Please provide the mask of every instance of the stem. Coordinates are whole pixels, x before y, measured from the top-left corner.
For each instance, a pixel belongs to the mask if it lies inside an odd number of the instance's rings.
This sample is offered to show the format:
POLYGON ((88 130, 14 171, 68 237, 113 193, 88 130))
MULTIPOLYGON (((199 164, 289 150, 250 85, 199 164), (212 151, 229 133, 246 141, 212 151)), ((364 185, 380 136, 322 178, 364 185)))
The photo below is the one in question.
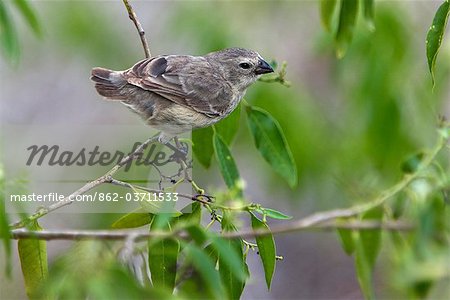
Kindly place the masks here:
POLYGON ((145 36, 145 32, 138 19, 137 16, 128 0, 123 0, 123 2, 127 10, 130 19, 134 24, 138 32, 144 50, 145 56, 146 58, 150 58, 151 56, 150 50, 145 36))

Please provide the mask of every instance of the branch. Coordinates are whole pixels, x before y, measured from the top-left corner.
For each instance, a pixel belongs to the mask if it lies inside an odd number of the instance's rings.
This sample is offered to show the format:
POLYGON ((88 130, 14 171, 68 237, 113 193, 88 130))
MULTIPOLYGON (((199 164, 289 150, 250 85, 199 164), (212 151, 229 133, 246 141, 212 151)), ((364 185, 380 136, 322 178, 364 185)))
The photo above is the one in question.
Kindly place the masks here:
POLYGON ((21 228, 26 226, 33 221, 38 219, 46 215, 51 212, 68 205, 72 204, 73 200, 76 196, 84 194, 97 186, 107 182, 111 182, 113 180, 112 175, 114 175, 118 170, 129 162, 135 159, 138 155, 142 153, 147 146, 147 145, 157 141, 159 136, 157 134, 146 141, 138 147, 134 151, 124 158, 109 171, 102 176, 86 184, 82 187, 61 201, 43 208, 38 209, 35 213, 24 219, 20 221, 14 223, 9 226, 12 228, 21 228))
MULTIPOLYGON (((76 240, 85 239, 108 240, 126 240, 133 236, 133 241, 138 241, 145 240, 149 238, 155 238, 176 237, 184 239, 189 238, 189 234, 184 231, 158 231, 138 230, 74 230, 54 231, 48 230, 36 231, 32 231, 24 229, 15 229, 10 232, 13 239, 25 239, 34 238, 42 240, 76 240)), ((357 221, 353 221, 345 223, 339 222, 330 222, 322 224, 308 224, 307 220, 311 218, 308 217, 282 227, 274 227, 270 230, 265 229, 256 231, 249 229, 237 232, 229 232, 221 234, 220 236, 227 239, 244 238, 283 233, 295 231, 310 230, 333 230, 337 229, 360 230, 372 230, 409 231, 415 229, 411 224, 399 221, 389 222, 357 221)))
POLYGON ((145 32, 138 19, 131 5, 128 0, 123 0, 123 2, 127 10, 130 19, 131 19, 135 26, 137 30, 141 40, 142 45, 144 49, 145 55, 146 58, 150 58, 151 56, 150 50, 145 36, 145 32))

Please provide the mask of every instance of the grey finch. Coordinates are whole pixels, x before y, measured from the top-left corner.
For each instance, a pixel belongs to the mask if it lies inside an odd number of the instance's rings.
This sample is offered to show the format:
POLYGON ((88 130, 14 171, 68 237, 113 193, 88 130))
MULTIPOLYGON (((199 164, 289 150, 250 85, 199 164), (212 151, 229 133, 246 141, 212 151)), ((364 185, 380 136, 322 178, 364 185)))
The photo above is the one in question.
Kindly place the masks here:
POLYGON ((114 71, 102 68, 93 68, 91 80, 95 81, 95 88, 99 94, 109 100, 115 100, 119 101, 141 116, 148 125, 161 131, 160 141, 166 143, 175 135, 197 128, 205 127, 214 124, 227 116, 236 108, 249 86, 257 80, 260 75, 273 72, 272 67, 255 51, 239 48, 229 48, 202 56, 176 55, 162 55, 140 61, 128 70, 120 71, 114 71))

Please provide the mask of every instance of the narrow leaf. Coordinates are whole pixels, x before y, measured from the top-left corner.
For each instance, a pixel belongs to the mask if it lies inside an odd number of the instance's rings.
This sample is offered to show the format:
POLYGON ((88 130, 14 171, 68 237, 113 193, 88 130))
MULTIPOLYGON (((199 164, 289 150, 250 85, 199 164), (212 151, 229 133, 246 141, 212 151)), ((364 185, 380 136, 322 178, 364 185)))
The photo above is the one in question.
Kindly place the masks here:
POLYGON ((357 242, 356 244, 356 248, 355 263, 357 279, 365 299, 369 300, 374 298, 374 291, 372 285, 372 271, 366 258, 364 254, 361 243, 357 242))
POLYGON ((181 210, 182 214, 177 218, 177 222, 178 221, 192 222, 194 224, 199 224, 201 220, 201 204, 198 202, 193 202, 188 205, 181 210))
POLYGON ((289 216, 282 213, 273 209, 265 208, 259 208, 255 209, 255 211, 261 214, 274 219, 287 220, 292 219, 292 216, 289 216))
POLYGON ((321 19, 322 23, 326 30, 331 32, 332 28, 332 24, 331 26, 334 11, 336 6, 336 0, 321 0, 320 3, 320 7, 321 19))
MULTIPOLYGON (((218 258, 219 266, 219 271, 221 278, 229 299, 239 299, 242 293, 248 276, 248 272, 245 261, 242 245, 242 238, 225 240, 215 237, 213 241, 212 245, 218 258)), ((224 211, 221 224, 222 232, 230 232, 237 231, 236 227, 233 223, 232 216, 229 212, 224 211)))
MULTIPOLYGON (((358 233, 354 233, 357 238, 354 238, 355 242, 356 255, 355 256, 356 272, 361 289, 366 299, 374 299, 375 296, 372 284, 372 275, 376 259, 379 253, 381 240, 381 230, 372 230, 370 231, 362 231, 358 233)), ((383 212, 381 208, 376 208, 365 213, 362 219, 365 220, 370 219, 381 220, 383 212)))
MULTIPOLYGON (((360 235, 360 241, 363 247, 364 252, 365 256, 369 263, 369 265, 372 269, 375 265, 376 259, 379 253, 381 244, 381 230, 365 230, 360 232, 359 237, 360 235)), ((369 211, 363 215, 363 220, 368 220, 381 221, 383 214, 382 208, 376 208, 369 211)))
POLYGON ((9 14, 4 3, 4 1, 0 1, 0 44, 2 47, 7 58, 13 63, 17 63, 18 59, 19 59, 20 53, 19 43, 16 32, 9 14))
POLYGON ((199 163, 205 168, 209 168, 211 163, 211 159, 214 153, 212 138, 213 136, 213 131, 212 127, 207 127, 205 128, 197 129, 192 132, 193 152, 199 163))
POLYGON ((23 0, 14 0, 13 2, 21 13, 24 18, 35 33, 38 37, 42 35, 41 27, 34 10, 29 4, 29 1, 23 0))
POLYGON ((0 241, 1 239, 4 248, 5 260, 5 272, 7 276, 11 276, 11 240, 8 216, 7 217, 4 201, 4 182, 2 166, 0 164, 0 241))
POLYGON ((355 250, 355 245, 353 239, 353 234, 351 230, 345 229, 338 229, 337 231, 339 239, 341 243, 342 247, 344 251, 347 255, 352 255, 355 250))
POLYGON ((218 256, 219 273, 220 273, 223 283, 230 299, 239 299, 242 292, 247 275, 245 271, 243 253, 241 243, 239 239, 233 240, 224 240, 219 237, 214 237, 212 240, 212 244, 218 256))
POLYGON ((219 165, 220 170, 223 178, 225 182, 229 189, 233 190, 237 190, 239 195, 243 195, 238 184, 240 178, 238 170, 234 160, 231 153, 226 144, 220 135, 215 131, 213 138, 214 152, 219 165))
POLYGON ((185 228, 186 232, 190 234, 189 235, 195 243, 199 246, 200 246, 204 245, 208 238, 207 234, 204 229, 201 225, 191 225, 186 227, 185 228))
MULTIPOLYGON (((265 274, 266 283, 269 290, 270 290, 271 283, 275 269, 276 257, 276 251, 274 239, 272 234, 262 236, 257 236, 256 240, 258 247, 259 255, 261 259, 263 266, 265 274)), ((270 230, 267 224, 259 220, 254 214, 250 213, 251 215, 251 222, 253 230, 259 230, 263 229, 270 230)))
POLYGON ((134 228, 143 226, 151 223, 154 215, 147 212, 143 208, 139 208, 132 212, 127 214, 123 216, 112 224, 111 227, 115 229, 134 228))
POLYGON ((268 112, 256 107, 247 106, 246 110, 248 117, 248 122, 256 147, 266 161, 270 164, 272 168, 286 180, 291 187, 295 187, 297 183, 297 171, 295 162, 291 151, 279 124, 268 112))
POLYGON ((227 117, 214 125, 215 129, 223 139, 227 145, 231 145, 232 142, 239 128, 240 118, 240 105, 238 105, 234 111, 227 117))
POLYGON ((363 0, 363 8, 365 20, 366 20, 368 24, 371 31, 373 31, 375 28, 374 17, 374 0, 363 0))
POLYGON ((338 27, 337 32, 335 37, 337 50, 337 57, 342 58, 345 54, 353 36, 353 33, 356 22, 358 10, 358 0, 341 0, 341 5, 340 9, 338 27))
POLYGON ((223 299, 224 292, 221 283, 221 279, 218 272, 215 268, 215 263, 211 257, 204 251, 193 244, 189 244, 185 246, 186 254, 189 260, 191 260, 193 265, 203 278, 204 284, 205 286, 215 299, 223 299))
MULTIPOLYGON (((212 295, 215 294, 210 292, 211 290, 204 283, 202 279, 203 276, 197 271, 199 270, 194 269, 191 276, 188 278, 180 281, 179 285, 177 285, 177 295, 183 296, 187 299, 198 299, 207 298, 204 296, 208 294, 212 295)), ((203 248, 202 252, 206 254, 210 258, 213 265, 216 266, 218 258, 217 252, 213 246, 210 244, 204 248, 203 248)), ((191 266, 191 262, 188 261, 188 265, 191 266)))
POLYGON ((241 240, 224 240, 219 237, 214 237, 212 240, 212 245, 216 250, 218 255, 219 271, 223 283, 230 299, 239 299, 242 292, 246 277, 242 247, 240 241, 241 240))
POLYGON ((441 45, 446 28, 450 13, 450 1, 446 0, 438 9, 435 15, 431 26, 428 32, 426 40, 426 50, 429 69, 432 79, 433 84, 434 86, 435 75, 434 75, 436 59, 441 45))
MULTIPOLYGON (((48 276, 48 270, 47 255, 46 242, 38 239, 31 238, 29 239, 22 239, 18 241, 18 250, 22 271, 24 278, 26 291, 29 298, 36 298, 39 290, 41 286, 48 276)), ((42 229, 37 222, 32 224, 30 229, 37 231, 43 230, 42 229)))
MULTIPOLYGON (((177 267, 177 261, 180 248, 179 241, 170 238, 166 238, 156 241, 148 240, 148 260, 153 286, 157 288, 165 289, 172 292, 175 286, 175 282, 177 267)), ((152 229, 156 228, 160 229, 154 221, 151 226, 152 229)), ((169 230, 171 229, 168 223, 164 229, 169 230)))

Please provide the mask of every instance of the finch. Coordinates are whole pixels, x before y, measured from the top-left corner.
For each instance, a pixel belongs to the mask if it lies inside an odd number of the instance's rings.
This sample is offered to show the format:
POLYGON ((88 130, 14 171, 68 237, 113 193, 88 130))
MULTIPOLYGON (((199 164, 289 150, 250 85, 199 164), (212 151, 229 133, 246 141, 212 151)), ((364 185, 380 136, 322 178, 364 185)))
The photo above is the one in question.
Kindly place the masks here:
POLYGON ((273 72, 272 67, 255 51, 239 48, 230 48, 210 53, 203 56, 177 55, 163 55, 141 60, 128 70, 120 71, 115 71, 102 68, 93 68, 91 79, 95 84, 96 91, 106 99, 119 101, 141 116, 148 125, 161 131, 160 141, 166 143, 175 135, 197 128, 206 127, 215 123, 226 117, 236 108, 249 86, 257 80, 260 75, 273 72))

